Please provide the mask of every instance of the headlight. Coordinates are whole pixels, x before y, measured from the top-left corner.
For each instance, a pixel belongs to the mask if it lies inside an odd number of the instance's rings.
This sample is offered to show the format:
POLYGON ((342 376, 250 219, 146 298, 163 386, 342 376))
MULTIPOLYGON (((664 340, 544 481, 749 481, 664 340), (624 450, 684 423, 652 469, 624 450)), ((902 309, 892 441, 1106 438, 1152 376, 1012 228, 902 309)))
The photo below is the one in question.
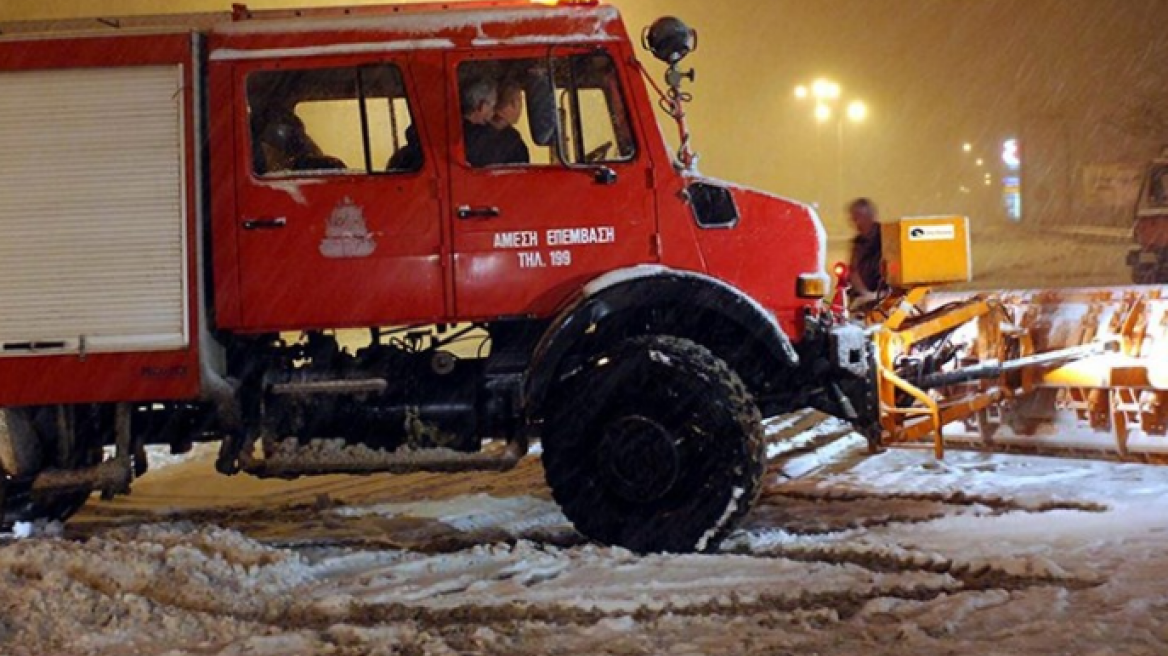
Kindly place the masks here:
POLYGON ((812 299, 821 299, 827 296, 830 284, 827 275, 822 273, 806 273, 798 276, 796 293, 799 298, 812 299))

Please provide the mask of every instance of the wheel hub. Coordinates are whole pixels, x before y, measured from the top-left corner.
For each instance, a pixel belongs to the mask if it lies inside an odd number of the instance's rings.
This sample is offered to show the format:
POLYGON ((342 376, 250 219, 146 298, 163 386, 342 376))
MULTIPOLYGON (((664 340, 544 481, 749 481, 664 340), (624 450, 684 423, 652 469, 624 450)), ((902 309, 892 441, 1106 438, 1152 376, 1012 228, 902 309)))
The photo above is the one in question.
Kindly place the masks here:
POLYGON ((648 418, 640 416, 627 416, 611 423, 606 428, 600 448, 601 468, 608 486, 621 497, 634 502, 649 502, 657 500, 670 491, 680 476, 683 463, 676 437, 662 425, 648 418))

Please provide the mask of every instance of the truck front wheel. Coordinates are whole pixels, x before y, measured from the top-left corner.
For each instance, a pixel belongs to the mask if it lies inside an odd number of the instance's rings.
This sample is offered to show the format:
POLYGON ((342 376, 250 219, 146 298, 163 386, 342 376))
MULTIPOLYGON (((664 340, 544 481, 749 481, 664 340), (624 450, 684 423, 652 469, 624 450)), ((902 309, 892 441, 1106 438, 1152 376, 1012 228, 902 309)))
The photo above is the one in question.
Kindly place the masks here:
POLYGON ((756 501, 766 462, 760 412, 742 380, 721 360, 693 341, 667 336, 647 336, 624 340, 556 387, 549 397, 543 434, 543 459, 548 485, 566 515, 586 537, 640 552, 664 552, 712 551, 756 501))

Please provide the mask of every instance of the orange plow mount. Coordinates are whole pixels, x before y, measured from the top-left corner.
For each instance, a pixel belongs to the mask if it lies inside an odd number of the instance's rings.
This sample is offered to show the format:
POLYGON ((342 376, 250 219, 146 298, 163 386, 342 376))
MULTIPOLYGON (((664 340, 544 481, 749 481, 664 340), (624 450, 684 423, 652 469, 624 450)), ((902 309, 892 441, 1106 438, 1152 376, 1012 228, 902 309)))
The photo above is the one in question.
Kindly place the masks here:
POLYGON ((884 444, 931 441, 937 456, 942 458, 946 445, 1081 455, 1107 454, 1123 459, 1168 463, 1168 287, 1142 287, 933 294, 924 286, 891 296, 867 316, 875 348, 880 427, 884 444))

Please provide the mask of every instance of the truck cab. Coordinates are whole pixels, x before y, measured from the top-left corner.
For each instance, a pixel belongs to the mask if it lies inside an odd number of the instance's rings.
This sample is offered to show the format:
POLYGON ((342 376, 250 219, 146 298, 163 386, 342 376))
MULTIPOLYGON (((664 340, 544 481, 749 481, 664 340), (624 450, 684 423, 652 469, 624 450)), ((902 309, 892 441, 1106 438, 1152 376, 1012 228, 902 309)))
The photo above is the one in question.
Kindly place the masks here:
POLYGON ((215 29, 209 41, 212 170, 233 172, 234 185, 213 188, 216 310, 219 328, 246 333, 271 331, 552 316, 590 281, 608 272, 640 265, 660 265, 712 275, 743 288, 778 315, 789 332, 798 332, 797 310, 815 302, 797 297, 794 282, 800 274, 822 274, 822 233, 807 207, 765 198, 677 170, 658 129, 640 65, 615 8, 588 4, 498 10, 451 8, 441 10, 442 28, 423 28, 435 19, 432 11, 323 13, 312 20, 271 16, 240 20, 215 29), (496 103, 500 91, 516 92, 521 116, 509 130, 521 140, 527 161, 479 161, 466 147, 482 148, 473 136, 485 128, 465 119, 464 98, 474 85, 484 85, 496 103), (265 136, 281 133, 272 123, 291 120, 306 133, 319 158, 273 168, 265 164, 275 148, 265 136), (721 194, 723 207, 705 209, 707 197, 721 194), (780 262, 768 256, 772 248, 785 250, 780 262))

